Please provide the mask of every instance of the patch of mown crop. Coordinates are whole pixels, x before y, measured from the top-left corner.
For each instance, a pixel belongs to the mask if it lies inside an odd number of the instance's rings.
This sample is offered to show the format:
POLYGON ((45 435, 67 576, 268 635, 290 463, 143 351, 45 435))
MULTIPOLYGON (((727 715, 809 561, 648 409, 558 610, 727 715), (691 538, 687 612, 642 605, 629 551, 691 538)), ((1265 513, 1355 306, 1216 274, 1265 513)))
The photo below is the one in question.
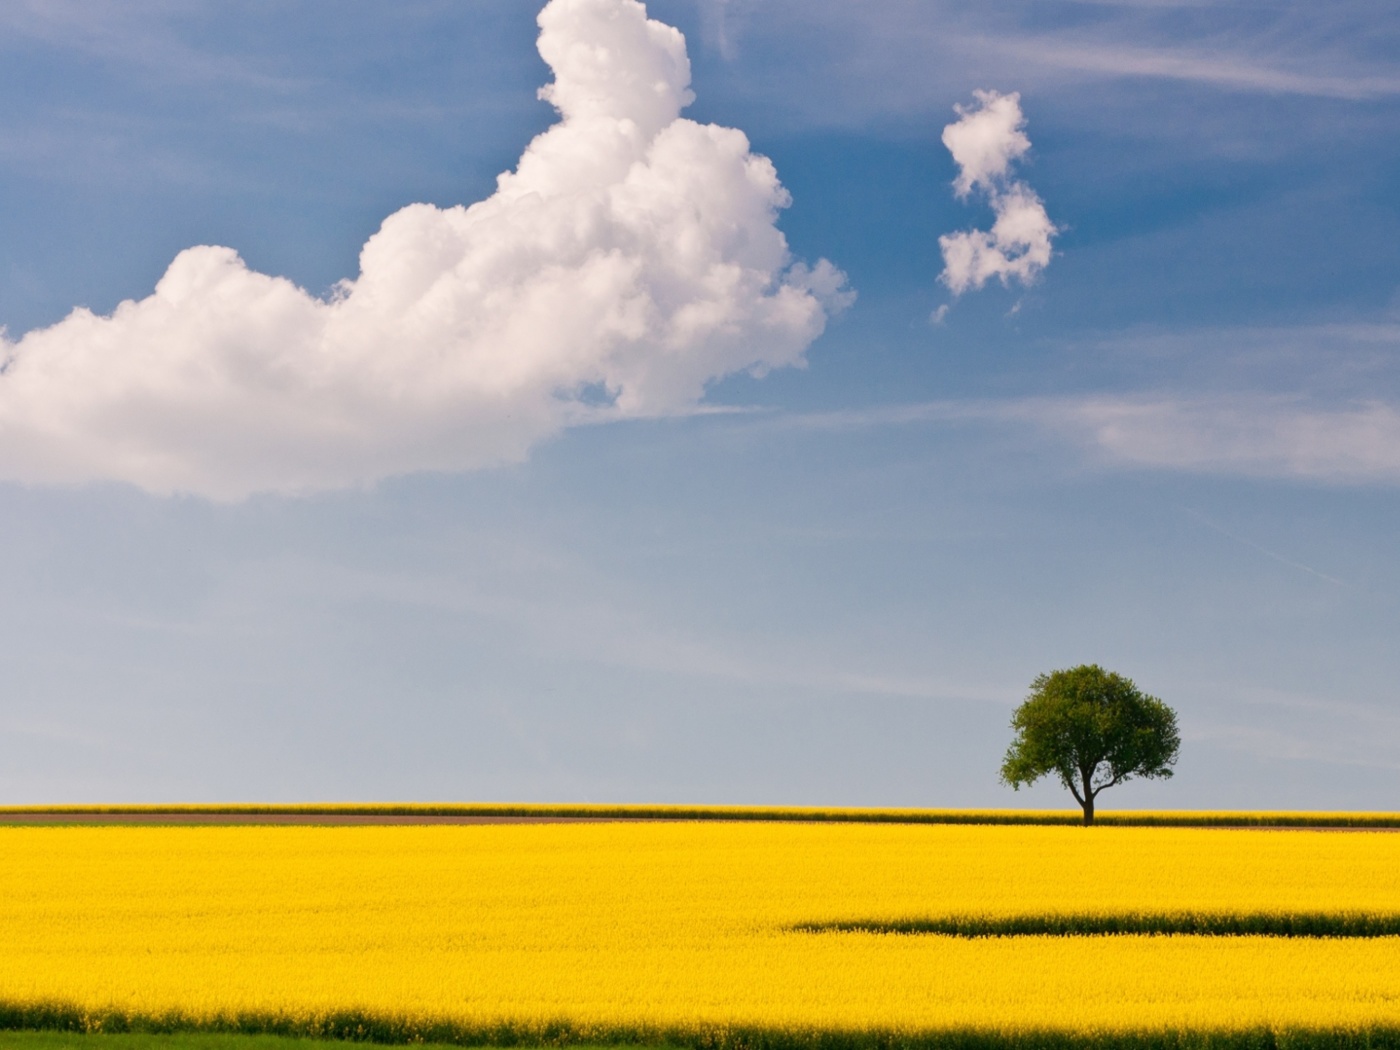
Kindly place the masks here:
POLYGON ((800 923, 789 928, 798 933, 850 932, 905 935, 940 935, 966 938, 1036 936, 1178 935, 1220 937, 1258 936, 1308 938, 1368 938, 1400 936, 1400 914, 1300 912, 1224 914, 1187 912, 1183 913, 1112 913, 936 916, 887 919, 863 919, 800 923))

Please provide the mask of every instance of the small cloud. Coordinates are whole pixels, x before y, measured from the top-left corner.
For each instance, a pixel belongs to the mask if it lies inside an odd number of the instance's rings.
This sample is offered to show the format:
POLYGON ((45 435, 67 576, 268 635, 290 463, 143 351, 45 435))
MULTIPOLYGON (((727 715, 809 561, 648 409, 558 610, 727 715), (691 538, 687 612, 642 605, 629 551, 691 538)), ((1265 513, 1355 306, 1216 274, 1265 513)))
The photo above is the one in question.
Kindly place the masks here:
POLYGON ((1007 181, 1011 164, 1029 151, 1031 144, 1023 129, 1025 121, 1019 105, 1019 93, 1002 95, 994 91, 975 91, 974 96, 980 105, 973 107, 955 106, 960 119, 944 128, 942 139, 960 170, 954 185, 956 195, 963 200, 977 187, 990 195, 996 193, 1007 181))
POLYGON ((1012 165, 1031 148, 1017 93, 1003 95, 993 91, 976 91, 976 107, 955 107, 961 119, 944 128, 942 139, 960 170, 953 184, 956 195, 963 200, 977 190, 986 196, 997 218, 989 231, 971 229, 938 238, 945 266, 939 278, 956 296, 983 287, 989 279, 998 278, 1005 287, 1013 281, 1032 284, 1052 257, 1052 239, 1059 231, 1049 218, 1041 200, 1025 182, 1011 178, 1012 165))
POLYGON ((950 304, 944 303, 931 313, 929 320, 932 325, 943 325, 950 310, 950 304))

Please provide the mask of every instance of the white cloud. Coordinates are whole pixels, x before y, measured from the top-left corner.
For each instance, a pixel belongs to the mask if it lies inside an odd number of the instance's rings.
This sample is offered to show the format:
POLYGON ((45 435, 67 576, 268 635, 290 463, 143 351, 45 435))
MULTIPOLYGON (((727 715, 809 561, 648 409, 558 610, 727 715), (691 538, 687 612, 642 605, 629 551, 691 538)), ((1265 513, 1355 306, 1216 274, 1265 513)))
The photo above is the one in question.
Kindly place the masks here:
POLYGON ((966 45, 1004 53, 1018 60, 1092 74, 1170 79, 1214 85, 1229 89, 1359 101, 1400 95, 1400 78, 1389 71, 1364 72, 1366 62, 1360 55, 1321 55, 1316 52, 1309 56, 1314 61, 1330 59, 1321 73, 1289 68, 1278 61, 1234 52, 1225 48, 1206 50, 1189 49, 1179 46, 1143 47, 1119 40, 1085 45, 1082 36, 1072 43, 1057 35, 1042 34, 1016 39, 992 37, 965 40, 966 45))
POLYGON ((1196 398, 1192 399, 1100 397, 1025 404, 1027 417, 1075 436, 1113 461, 1134 465, 1196 472, 1286 478, 1341 483, 1400 483, 1400 410, 1380 401, 1362 401, 1339 406, 1316 406, 1285 397, 1196 398))
POLYGON ((752 153, 743 132, 679 118, 691 98, 685 40, 676 29, 651 20, 638 0, 553 0, 540 14, 539 50, 556 77, 540 94, 558 108, 562 119, 528 145, 516 169, 499 177, 496 194, 467 208, 413 204, 388 217, 362 250, 360 275, 323 301, 285 279, 250 271, 230 247, 197 246, 178 254, 150 297, 121 303, 109 318, 79 308, 59 324, 0 345, 0 476, 33 483, 123 480, 157 493, 181 491, 232 500, 256 491, 296 491, 365 483, 399 472, 472 469, 516 460, 570 423, 689 412, 718 376, 799 364, 831 312, 849 301, 842 274, 823 259, 813 269, 793 263, 775 219, 789 200, 769 159, 752 153))
POLYGON ((953 186, 958 197, 965 198, 975 190, 985 194, 997 217, 990 231, 970 230, 939 237, 945 267, 940 278, 956 296, 980 288, 995 277, 1007 286, 1012 280, 1029 285, 1051 261, 1053 236, 1058 232, 1037 195, 1025 182, 1011 178, 1012 165, 1030 149, 1017 93, 1002 95, 994 91, 976 91, 976 107, 956 107, 961 119, 944 128, 942 140, 960 169, 953 186))
POLYGON ((954 186, 957 195, 963 199, 976 187, 989 194, 995 193, 1008 176, 1011 164, 1030 150, 1030 141, 1023 131, 1025 121, 1019 106, 1019 94, 1001 95, 992 91, 978 91, 973 93, 980 105, 974 108, 955 107, 961 118, 943 129, 942 139, 960 170, 954 186))
POLYGON ((877 406, 868 409, 776 417, 775 425, 839 432, 876 427, 982 423, 1024 425, 1058 436, 1086 450, 1105 464, 1208 474, 1261 477, 1339 484, 1400 484, 1400 407, 1375 399, 1338 404, 1312 404, 1295 397, 1243 394, 1232 396, 1154 396, 1094 395, 1076 397, 949 401, 877 406))

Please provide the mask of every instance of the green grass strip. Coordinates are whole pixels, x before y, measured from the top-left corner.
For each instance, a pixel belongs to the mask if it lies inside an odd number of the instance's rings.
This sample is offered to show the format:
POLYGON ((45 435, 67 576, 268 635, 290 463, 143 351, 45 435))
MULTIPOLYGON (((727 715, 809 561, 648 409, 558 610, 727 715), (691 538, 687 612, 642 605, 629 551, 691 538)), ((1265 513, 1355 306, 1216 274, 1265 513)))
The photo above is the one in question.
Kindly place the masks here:
POLYGON ((269 1035, 248 1035, 192 1031, 188 1032, 160 1033, 131 1032, 118 1034, 89 1034, 82 1031, 60 1030, 0 1030, 0 1050, 323 1050, 328 1043, 305 1038, 269 1035))
POLYGON ((1255 936, 1310 938, 1368 938, 1400 936, 1400 914, 1303 912, 1227 914, 1182 912, 1174 913, 1035 914, 1000 916, 946 916, 882 919, 842 920, 796 924, 788 929, 805 933, 848 932, 905 935, 941 935, 967 938, 1033 936, 1182 935, 1224 937, 1255 936))
MULTIPOLYGON (((778 821, 932 824, 1028 825, 1077 825, 1083 820, 1078 810, 981 810, 889 808, 567 804, 441 803, 380 803, 232 804, 176 805, 72 805, 0 807, 0 824, 27 822, 49 815, 69 824, 89 815, 107 820, 125 815, 140 818, 190 816, 196 818, 356 817, 379 818, 483 817, 487 818, 778 821)), ((1273 811, 1115 811, 1099 813, 1095 823, 1107 826, 1331 828, 1400 828, 1400 812, 1273 811)))
MULTIPOLYGON (((717 1024, 680 1028, 582 1026, 570 1023, 473 1025, 443 1020, 395 1018, 348 1011, 309 1018, 254 1014, 198 1020, 177 1014, 154 1016, 85 1010, 57 1005, 0 1004, 0 1047, 7 1031, 32 1030, 86 1034, 95 1050, 108 1045, 122 1050, 241 1050, 235 1041, 207 1040, 207 1034, 248 1036, 247 1050, 295 1050, 295 1044, 269 1045, 268 1036, 393 1044, 435 1043, 462 1046, 523 1047, 647 1047, 680 1050, 1400 1050, 1400 1027, 1385 1025, 1333 1028, 1174 1029, 1119 1032, 974 1028, 910 1031, 883 1029, 857 1030, 794 1026, 778 1028, 717 1024), (134 1043, 105 1040, 124 1035, 148 1037, 134 1043), (180 1037, 163 1044, 151 1036, 180 1037)), ((56 1050, 74 1046, 74 1042, 47 1043, 56 1050)), ((38 1039, 31 1050, 43 1050, 44 1040, 38 1039)))

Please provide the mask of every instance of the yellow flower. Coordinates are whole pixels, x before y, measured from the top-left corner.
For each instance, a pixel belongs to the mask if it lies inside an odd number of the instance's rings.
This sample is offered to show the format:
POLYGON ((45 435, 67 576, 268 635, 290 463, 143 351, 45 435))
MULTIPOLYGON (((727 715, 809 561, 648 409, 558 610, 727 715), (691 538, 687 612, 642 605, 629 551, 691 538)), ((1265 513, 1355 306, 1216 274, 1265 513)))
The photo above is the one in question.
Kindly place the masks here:
POLYGON ((755 1030, 801 1038, 816 1032, 923 1034, 953 1030, 1093 1032, 1400 1028, 1400 937, 1017 936, 980 938, 802 930, 793 927, 916 918, 1094 915, 1400 915, 1400 834, 1158 828, 669 822, 554 825, 442 826, 0 827, 0 1006, 11 1019, 101 1025, 241 1027, 305 1032, 458 1038, 489 1033, 602 1039, 624 1033, 719 1039, 755 1030))

